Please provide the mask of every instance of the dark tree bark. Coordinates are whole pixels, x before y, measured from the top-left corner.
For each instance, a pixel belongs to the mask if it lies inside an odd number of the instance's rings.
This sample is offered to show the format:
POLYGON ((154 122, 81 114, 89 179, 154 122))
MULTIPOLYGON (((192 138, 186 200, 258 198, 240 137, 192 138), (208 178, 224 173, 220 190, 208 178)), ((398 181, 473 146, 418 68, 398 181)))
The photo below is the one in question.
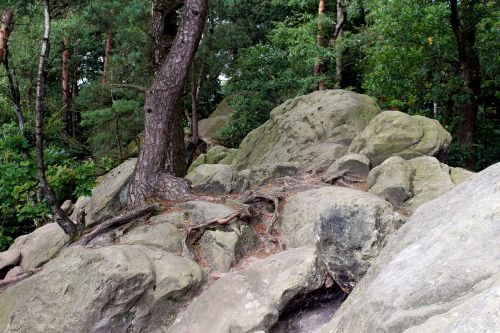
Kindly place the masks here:
MULTIPOLYGON (((75 62, 72 75, 72 79, 71 98, 74 101, 78 94, 78 83, 79 77, 78 73, 79 61, 75 61, 75 62)), ((72 128, 71 133, 72 137, 76 137, 77 135, 77 128, 80 121, 80 113, 75 109, 74 104, 71 108, 71 120, 72 128)), ((73 51, 74 57, 74 59, 77 59, 78 52, 77 51, 76 46, 73 51)))
POLYGON ((61 78, 62 108, 61 112, 62 132, 63 135, 67 135, 70 134, 70 119, 69 115, 70 109, 70 101, 69 78, 69 67, 68 69, 69 61, 69 40, 67 36, 64 36, 63 39, 62 64, 61 78))
POLYGON ((191 104, 192 108, 191 117, 192 143, 196 146, 199 140, 198 125, 197 105, 199 84, 198 79, 196 75, 196 66, 194 60, 192 64, 191 91, 191 104))
POLYGON ((135 205, 143 203, 147 198, 158 197, 167 200, 175 200, 189 196, 189 185, 187 181, 181 178, 176 178, 169 169, 169 165, 173 165, 177 162, 184 164, 182 156, 184 149, 184 143, 180 148, 166 143, 171 142, 179 142, 179 136, 183 137, 181 128, 177 124, 183 113, 176 106, 182 92, 184 82, 201 37, 208 10, 208 0, 186 0, 180 28, 168 56, 162 65, 150 90, 147 95, 144 108, 145 116, 145 122, 144 141, 129 192, 129 203, 135 205))
POLYGON ((45 196, 53 214, 55 220, 68 236, 69 234, 72 239, 76 233, 76 225, 67 217, 58 204, 54 193, 45 176, 45 165, 43 152, 44 148, 43 129, 43 113, 44 105, 45 83, 44 77, 45 65, 49 50, 50 22, 49 4, 48 0, 44 0, 44 32, 39 59, 39 63, 37 75, 36 101, 35 110, 35 122, 36 148, 37 164, 39 184, 41 190, 45 196))
MULTIPOLYGON (((476 125, 481 87, 480 64, 478 55, 475 44, 476 40, 476 28, 479 20, 475 12, 475 6, 479 4, 480 0, 468 0, 459 2, 460 10, 458 9, 458 0, 450 0, 450 15, 451 25, 457 42, 459 63, 459 73, 465 84, 465 89, 464 100, 456 109, 461 118, 458 130, 458 142, 472 154, 472 150, 476 132, 476 125)), ((468 162, 469 165, 473 163, 472 158, 468 162)))
POLYGON ((3 61, 5 53, 7 49, 9 37, 12 30, 13 24, 14 13, 12 9, 9 8, 4 11, 2 18, 2 23, 0 29, 0 61, 3 61))
MULTIPOLYGON (((324 32, 323 23, 325 8, 325 0, 319 0, 318 8, 317 35, 317 45, 320 49, 324 47, 324 32)), ((314 76, 319 76, 323 75, 324 69, 324 64, 320 58, 316 63, 314 67, 314 76)), ((317 82, 317 90, 325 90, 325 83, 322 79, 317 82)))
POLYGON ((18 125, 21 132, 25 131, 24 130, 25 122, 25 118, 22 109, 20 92, 14 69, 10 69, 9 59, 10 55, 8 50, 6 49, 3 62, 7 75, 10 90, 11 94, 10 98, 14 106, 15 110, 18 120, 18 125))
POLYGON ((109 62, 111 51, 111 45, 112 37, 113 31, 112 33, 112 28, 108 28, 107 30, 106 28, 105 39, 105 49, 103 61, 103 69, 102 80, 101 80, 103 84, 107 84, 108 80, 109 62))
POLYGON ((180 8, 184 1, 182 0, 152 0, 152 28, 154 44, 153 47, 153 62, 155 70, 159 70, 163 61, 171 46, 177 33, 176 14, 176 10, 180 8))
MULTIPOLYGON (((344 3, 344 0, 337 0, 337 21, 334 36, 334 41, 336 42, 340 41, 343 36, 346 16, 346 11, 344 3)), ((336 86, 340 88, 344 87, 343 83, 343 79, 344 63, 343 54, 342 50, 339 50, 336 57, 336 73, 335 78, 336 86)))

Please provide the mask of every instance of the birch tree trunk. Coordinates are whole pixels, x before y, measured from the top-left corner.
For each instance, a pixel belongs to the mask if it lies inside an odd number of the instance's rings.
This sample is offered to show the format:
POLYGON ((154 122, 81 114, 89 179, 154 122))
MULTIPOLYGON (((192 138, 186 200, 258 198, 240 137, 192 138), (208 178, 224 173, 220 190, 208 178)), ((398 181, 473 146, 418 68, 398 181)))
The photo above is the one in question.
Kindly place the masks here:
POLYGON ((184 82, 202 34, 208 10, 208 0, 186 0, 181 24, 169 54, 164 61, 147 95, 144 107, 145 121, 144 141, 129 192, 129 204, 136 205, 143 203, 148 198, 157 197, 167 200, 176 200, 187 197, 189 193, 189 183, 185 180, 174 176, 169 167, 181 158, 182 164, 184 162, 179 152, 184 152, 184 145, 177 147, 168 142, 177 142, 182 133, 177 121, 183 114, 176 106, 182 92, 184 82))
POLYGON ((76 225, 67 217, 58 204, 54 193, 45 176, 45 165, 43 151, 44 151, 43 126, 43 116, 44 102, 45 86, 44 77, 45 65, 49 52, 50 20, 49 4, 48 0, 44 0, 44 32, 39 59, 39 63, 37 75, 36 101, 35 108, 35 124, 36 146, 37 165, 38 173, 39 185, 52 211, 55 220, 68 236, 69 234, 72 239, 76 233, 76 225))

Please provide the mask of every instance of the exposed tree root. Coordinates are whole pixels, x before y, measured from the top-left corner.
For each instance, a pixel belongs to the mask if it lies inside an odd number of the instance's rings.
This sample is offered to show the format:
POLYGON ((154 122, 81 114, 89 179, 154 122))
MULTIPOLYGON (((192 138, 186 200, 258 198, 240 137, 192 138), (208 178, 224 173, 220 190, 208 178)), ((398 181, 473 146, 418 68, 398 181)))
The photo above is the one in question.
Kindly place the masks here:
POLYGON ((85 235, 78 241, 73 244, 77 245, 81 245, 85 246, 93 239, 98 235, 108 229, 123 225, 136 219, 144 216, 159 209, 159 205, 155 204, 153 205, 145 206, 130 212, 127 212, 117 217, 111 219, 107 221, 96 226, 92 231, 85 235))
POLYGON ((4 291, 11 286, 31 276, 36 273, 40 272, 43 268, 41 267, 31 270, 27 271, 8 279, 5 279, 0 281, 0 292, 4 291))
POLYGON ((212 219, 204 223, 188 227, 185 231, 183 242, 183 251, 184 255, 194 259, 194 256, 190 248, 190 246, 200 239, 208 227, 216 224, 221 225, 227 224, 235 219, 248 220, 254 215, 253 213, 252 205, 258 202, 262 199, 272 202, 274 206, 274 213, 267 231, 272 241, 276 243, 280 246, 278 238, 273 235, 273 231, 276 223, 279 219, 280 216, 279 211, 279 197, 270 194, 262 193, 254 193, 250 192, 243 195, 240 199, 244 207, 232 213, 225 217, 212 219))

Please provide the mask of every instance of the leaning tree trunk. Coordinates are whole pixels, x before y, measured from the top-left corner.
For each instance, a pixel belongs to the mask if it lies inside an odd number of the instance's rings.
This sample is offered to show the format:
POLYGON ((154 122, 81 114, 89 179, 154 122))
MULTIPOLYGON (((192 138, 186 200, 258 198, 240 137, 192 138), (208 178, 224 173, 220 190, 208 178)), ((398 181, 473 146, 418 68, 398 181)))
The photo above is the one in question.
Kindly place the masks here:
MULTIPOLYGON (((325 8, 325 0, 319 0, 318 10, 317 33, 317 44, 318 48, 324 48, 324 34, 323 23, 325 8)), ((317 59, 319 60, 315 63, 314 70, 314 76, 319 76, 323 75, 324 69, 324 65, 321 59, 317 59)), ((325 90, 325 83, 323 79, 320 79, 317 84, 317 90, 325 90)))
POLYGON ((182 4, 183 0, 152 0, 152 18, 153 48, 153 64, 156 71, 158 71, 166 55, 171 47, 177 32, 176 17, 177 19, 176 11, 182 4))
POLYGON ((9 88, 11 92, 11 100, 14 105, 15 110, 18 120, 18 125, 21 132, 23 134, 25 123, 25 119, 24 115, 22 111, 21 98, 20 94, 19 85, 15 77, 15 70, 10 68, 9 59, 10 54, 9 50, 6 50, 3 61, 7 76, 9 85, 9 88))
MULTIPOLYGON (((334 37, 335 42, 338 43, 341 39, 343 37, 345 21, 346 17, 346 11, 344 3, 344 0, 337 0, 337 20, 334 37)), ((343 88, 343 82, 344 62, 343 51, 337 44, 336 68, 336 72, 335 76, 336 86, 339 88, 343 88)))
POLYGON ((147 95, 144 108, 145 116, 145 122, 144 141, 129 192, 129 204, 134 205, 142 203, 148 198, 157 197, 167 200, 175 200, 186 197, 189 192, 189 185, 187 181, 181 178, 177 178, 167 171, 167 166, 175 163, 176 159, 182 158, 177 149, 183 150, 185 147, 176 147, 167 143, 179 141, 177 136, 182 135, 175 120, 181 118, 181 112, 175 107, 182 93, 184 82, 201 37, 208 10, 208 0, 186 0, 181 25, 170 52, 160 69, 152 86, 147 95))
POLYGON ((475 44, 476 36, 476 28, 478 21, 474 14, 474 6, 479 3, 479 0, 469 0, 460 2, 460 14, 457 7, 457 0, 450 0, 451 24, 457 42, 459 62, 459 72, 461 77, 464 81, 466 87, 463 102, 456 108, 461 118, 458 130, 458 142, 472 153, 472 146, 475 140, 476 122, 478 111, 479 102, 478 102, 481 91, 480 63, 475 44))
POLYGON ((55 195, 45 176, 45 165, 43 151, 44 144, 43 141, 43 115, 45 86, 44 77, 45 65, 49 50, 50 21, 49 6, 48 0, 44 0, 44 32, 39 59, 39 63, 37 75, 36 103, 35 108, 36 115, 35 120, 36 150, 39 185, 46 198, 51 209, 55 220, 68 236, 69 234, 72 239, 76 232, 76 226, 66 215, 57 203, 55 195))

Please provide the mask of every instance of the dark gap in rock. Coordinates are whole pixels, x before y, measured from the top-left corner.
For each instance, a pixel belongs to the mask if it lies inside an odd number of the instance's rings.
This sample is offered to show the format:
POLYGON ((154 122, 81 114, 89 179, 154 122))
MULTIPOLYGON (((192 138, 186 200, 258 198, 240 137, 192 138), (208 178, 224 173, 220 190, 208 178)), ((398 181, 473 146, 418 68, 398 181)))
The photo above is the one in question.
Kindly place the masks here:
POLYGON ((270 331, 270 333, 307 333, 314 332, 323 325, 329 322, 347 296, 336 283, 332 287, 328 288, 324 286, 308 294, 298 296, 291 300, 283 309, 277 322, 270 331))

